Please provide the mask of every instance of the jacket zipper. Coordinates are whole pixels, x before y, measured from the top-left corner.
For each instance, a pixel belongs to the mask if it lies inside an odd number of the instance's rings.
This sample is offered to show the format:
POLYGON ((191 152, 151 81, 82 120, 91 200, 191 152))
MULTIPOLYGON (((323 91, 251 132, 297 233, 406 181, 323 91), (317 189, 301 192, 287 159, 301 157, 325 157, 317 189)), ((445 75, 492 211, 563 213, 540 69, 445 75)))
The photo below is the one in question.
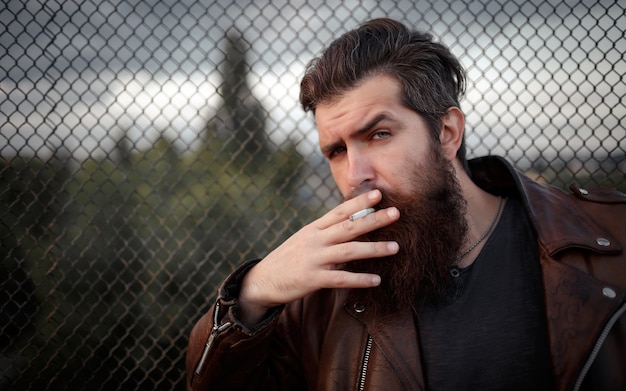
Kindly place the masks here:
POLYGON ((590 355, 578 376, 574 385, 571 391, 578 391, 582 385, 582 383, 587 373, 594 361, 610 331, 619 318, 626 312, 626 304, 623 304, 613 315, 606 324, 594 346, 594 347, 590 355))
POLYGON ((213 327, 202 352, 201 357, 194 371, 194 376, 200 375, 201 370, 204 365, 209 353, 211 347, 212 347, 214 339, 223 331, 227 329, 231 324, 229 321, 221 325, 219 325, 218 321, 220 305, 219 299, 216 303, 214 311, 213 327))
POLYGON ((368 336, 364 353, 362 363, 358 384, 357 391, 365 391, 365 384, 368 366, 370 356, 372 348, 373 341, 371 335, 368 334, 368 336))

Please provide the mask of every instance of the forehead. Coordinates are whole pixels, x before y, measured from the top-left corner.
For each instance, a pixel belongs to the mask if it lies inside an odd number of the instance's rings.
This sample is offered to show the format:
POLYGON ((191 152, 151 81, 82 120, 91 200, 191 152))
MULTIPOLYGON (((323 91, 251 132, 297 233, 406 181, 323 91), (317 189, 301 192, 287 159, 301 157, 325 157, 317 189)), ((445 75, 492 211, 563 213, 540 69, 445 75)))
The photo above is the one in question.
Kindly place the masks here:
POLYGON ((337 99, 318 105, 315 112, 315 118, 320 137, 324 137, 328 134, 333 134, 343 129, 358 128, 361 124, 366 123, 373 117, 378 116, 382 113, 392 114, 401 109, 406 109, 402 104, 400 83, 393 77, 385 75, 377 75, 366 79, 360 84, 345 93, 337 99))

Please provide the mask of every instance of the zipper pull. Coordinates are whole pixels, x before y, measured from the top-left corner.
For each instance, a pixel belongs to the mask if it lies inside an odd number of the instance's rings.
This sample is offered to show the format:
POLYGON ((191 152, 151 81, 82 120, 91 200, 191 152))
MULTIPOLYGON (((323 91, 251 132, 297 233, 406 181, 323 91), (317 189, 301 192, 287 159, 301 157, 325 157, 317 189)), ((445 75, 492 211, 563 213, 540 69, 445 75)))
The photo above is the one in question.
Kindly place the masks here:
POLYGON ((194 371, 194 375, 197 376, 200 374, 201 370, 205 363, 215 338, 222 332, 231 326, 231 322, 227 322, 219 326, 218 320, 219 315, 220 303, 218 299, 215 306, 214 315, 213 326, 206 343, 197 366, 194 371))

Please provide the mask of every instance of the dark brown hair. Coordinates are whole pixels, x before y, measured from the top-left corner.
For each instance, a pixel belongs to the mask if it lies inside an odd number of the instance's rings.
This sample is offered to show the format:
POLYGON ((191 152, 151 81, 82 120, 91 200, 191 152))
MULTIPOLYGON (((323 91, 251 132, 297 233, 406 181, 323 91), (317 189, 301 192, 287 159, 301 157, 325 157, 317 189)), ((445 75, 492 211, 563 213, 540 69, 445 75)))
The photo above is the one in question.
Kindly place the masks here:
MULTIPOLYGON (((383 74, 396 78, 402 84, 402 98, 405 105, 422 116, 428 124, 434 140, 439 141, 440 121, 450 107, 460 107, 459 102, 465 92, 465 72, 458 60, 447 47, 434 41, 430 34, 409 29, 404 25, 391 19, 383 18, 370 21, 336 39, 321 55, 310 62, 301 83, 300 102, 305 111, 314 111, 319 103, 330 103, 339 98, 346 92, 356 87, 368 77, 383 74)), ((467 170, 465 140, 456 155, 467 170)))

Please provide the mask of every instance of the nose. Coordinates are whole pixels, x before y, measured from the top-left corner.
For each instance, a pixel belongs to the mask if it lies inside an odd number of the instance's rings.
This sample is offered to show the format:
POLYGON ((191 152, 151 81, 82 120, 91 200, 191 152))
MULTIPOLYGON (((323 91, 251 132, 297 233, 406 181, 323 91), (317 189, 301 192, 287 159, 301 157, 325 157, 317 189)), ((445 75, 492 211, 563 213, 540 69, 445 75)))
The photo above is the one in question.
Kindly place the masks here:
POLYGON ((373 181, 375 177, 375 171, 366 153, 354 148, 349 150, 347 156, 348 156, 347 163, 348 161, 347 174, 347 182, 351 189, 352 190, 357 190, 362 187, 371 187, 373 181))

